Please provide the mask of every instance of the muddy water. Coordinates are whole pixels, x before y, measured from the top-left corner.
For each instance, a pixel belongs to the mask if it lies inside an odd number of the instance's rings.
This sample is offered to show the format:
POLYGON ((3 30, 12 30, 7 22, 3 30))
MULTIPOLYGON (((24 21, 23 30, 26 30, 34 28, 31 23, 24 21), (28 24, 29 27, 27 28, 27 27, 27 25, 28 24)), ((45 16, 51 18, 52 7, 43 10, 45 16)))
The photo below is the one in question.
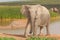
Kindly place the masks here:
POLYGON ((51 34, 60 34, 60 21, 57 21, 50 24, 50 29, 49 29, 51 34))
MULTIPOLYGON (((60 21, 58 21, 50 23, 49 28, 50 34, 60 34, 60 21)), ((13 30, 1 30, 0 28, 0 33, 4 33, 13 34, 18 34, 19 35, 24 34, 24 27, 23 29, 19 29, 13 30)), ((42 30, 43 31, 41 32, 46 34, 46 30, 45 26, 42 30)), ((39 27, 37 31, 39 34, 39 27)))
MULTIPOLYGON (((50 22, 49 29, 50 34, 60 34, 60 21, 56 21, 51 23, 50 22)), ((43 28, 42 33, 45 33, 46 35, 46 28, 44 26, 44 30, 43 28)), ((39 32, 39 31, 38 30, 38 32, 39 32)))

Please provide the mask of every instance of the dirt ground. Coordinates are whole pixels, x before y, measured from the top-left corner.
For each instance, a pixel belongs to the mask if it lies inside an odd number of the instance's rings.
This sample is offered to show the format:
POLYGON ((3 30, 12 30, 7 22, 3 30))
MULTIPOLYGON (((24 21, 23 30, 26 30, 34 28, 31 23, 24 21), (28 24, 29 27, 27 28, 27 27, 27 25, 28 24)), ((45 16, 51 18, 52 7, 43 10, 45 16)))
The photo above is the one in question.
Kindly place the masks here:
POLYGON ((0 33, 0 37, 4 37, 13 38, 17 40, 25 40, 27 39, 22 36, 24 35, 14 35, 8 34, 0 33))
MULTIPOLYGON (((4 26, 0 26, 0 29, 4 29, 2 30, 9 29, 19 29, 24 28, 23 24, 24 26, 27 20, 26 18, 26 20, 22 19, 14 19, 14 20, 10 25, 4 26)), ((17 40, 26 40, 26 38, 22 35, 17 35, 13 34, 15 35, 10 34, 0 33, 0 37, 11 37, 16 39, 17 40)))
MULTIPOLYGON (((22 35, 17 35, 5 34, 0 33, 0 37, 4 37, 15 38, 17 40, 26 40, 28 38, 26 38, 22 35)), ((45 37, 54 38, 58 38, 56 39, 60 40, 60 34, 56 35, 58 34, 50 34, 52 35, 48 35, 46 36, 42 35, 39 37, 45 37)))

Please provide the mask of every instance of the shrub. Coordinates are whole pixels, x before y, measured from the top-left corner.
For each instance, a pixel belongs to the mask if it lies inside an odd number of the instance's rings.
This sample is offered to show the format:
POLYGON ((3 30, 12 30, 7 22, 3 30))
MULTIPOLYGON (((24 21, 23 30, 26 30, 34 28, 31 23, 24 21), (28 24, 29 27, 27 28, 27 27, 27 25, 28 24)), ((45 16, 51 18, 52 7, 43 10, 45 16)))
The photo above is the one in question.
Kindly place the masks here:
POLYGON ((50 16, 53 17, 55 17, 59 15, 58 13, 54 12, 50 12, 50 16))

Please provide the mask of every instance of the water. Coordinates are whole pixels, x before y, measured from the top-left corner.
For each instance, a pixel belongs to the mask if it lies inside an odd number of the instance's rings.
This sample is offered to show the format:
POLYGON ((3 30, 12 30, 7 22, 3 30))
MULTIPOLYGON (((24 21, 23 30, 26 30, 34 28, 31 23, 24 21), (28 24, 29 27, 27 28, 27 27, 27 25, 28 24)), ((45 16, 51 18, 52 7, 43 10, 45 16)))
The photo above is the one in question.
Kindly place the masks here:
POLYGON ((0 30, 0 33, 4 33, 11 34, 16 34, 20 35, 24 34, 24 30, 22 29, 18 29, 14 30, 0 30))
MULTIPOLYGON (((60 21, 55 21, 57 22, 52 22, 49 26, 49 30, 50 34, 60 34, 60 21)), ((44 26, 44 29, 41 31, 46 34, 46 28, 44 26)), ((39 33, 39 30, 38 31, 39 33)))
MULTIPOLYGON (((50 35, 51 34, 60 34, 60 21, 55 21, 57 22, 52 22, 49 26, 50 35)), ((20 35, 24 34, 24 27, 23 29, 19 29, 13 30, 1 30, 0 28, 0 33, 4 33, 11 34, 16 34, 20 35)), ((42 31, 42 33, 45 33, 46 35, 46 28, 44 27, 42 31)), ((39 27, 37 31, 39 34, 39 27)))
POLYGON ((49 28, 51 29, 49 29, 51 34, 60 34, 60 21, 56 21, 56 22, 50 24, 49 28))
POLYGON ((21 1, 19 0, 0 0, 0 2, 8 2, 17 1, 21 1))

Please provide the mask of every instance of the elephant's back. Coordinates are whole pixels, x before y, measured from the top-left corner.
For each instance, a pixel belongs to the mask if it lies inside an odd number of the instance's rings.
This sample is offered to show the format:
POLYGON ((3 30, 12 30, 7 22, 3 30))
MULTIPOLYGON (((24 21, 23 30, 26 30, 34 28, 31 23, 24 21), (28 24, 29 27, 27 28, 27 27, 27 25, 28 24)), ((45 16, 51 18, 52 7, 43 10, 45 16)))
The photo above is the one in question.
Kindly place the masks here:
POLYGON ((37 11, 38 11, 37 15, 38 14, 37 20, 39 25, 46 25, 50 18, 50 14, 47 8, 43 6, 39 7, 37 11))

